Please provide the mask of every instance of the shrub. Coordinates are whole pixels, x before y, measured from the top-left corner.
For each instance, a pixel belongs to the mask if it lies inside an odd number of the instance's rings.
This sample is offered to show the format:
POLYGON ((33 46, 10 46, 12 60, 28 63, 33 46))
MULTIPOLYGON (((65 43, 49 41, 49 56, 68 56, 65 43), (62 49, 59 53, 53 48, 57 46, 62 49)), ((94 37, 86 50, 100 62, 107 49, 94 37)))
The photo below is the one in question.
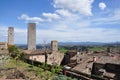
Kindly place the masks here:
POLYGON ((59 48, 59 51, 62 53, 66 53, 68 50, 62 47, 63 48, 59 48))

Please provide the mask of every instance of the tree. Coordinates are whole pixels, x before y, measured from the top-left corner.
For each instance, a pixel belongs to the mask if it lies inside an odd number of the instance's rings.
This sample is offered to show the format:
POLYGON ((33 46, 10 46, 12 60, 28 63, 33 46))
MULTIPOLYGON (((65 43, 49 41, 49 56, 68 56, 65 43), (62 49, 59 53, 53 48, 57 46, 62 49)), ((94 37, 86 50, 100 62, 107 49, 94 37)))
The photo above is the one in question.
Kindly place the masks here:
POLYGON ((20 50, 17 46, 11 45, 13 46, 8 46, 8 50, 11 56, 12 57, 16 59, 20 56, 20 50))

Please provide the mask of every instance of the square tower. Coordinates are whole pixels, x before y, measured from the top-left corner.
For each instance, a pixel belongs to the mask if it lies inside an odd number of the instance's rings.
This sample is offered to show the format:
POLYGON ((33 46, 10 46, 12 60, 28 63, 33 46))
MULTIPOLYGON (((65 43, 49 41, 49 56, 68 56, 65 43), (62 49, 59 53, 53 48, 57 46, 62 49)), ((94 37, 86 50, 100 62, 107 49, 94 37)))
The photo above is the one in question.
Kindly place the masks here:
POLYGON ((54 41, 51 41, 51 47, 52 51, 58 51, 58 42, 56 40, 52 40, 54 41))
POLYGON ((13 27, 9 27, 8 30, 8 45, 14 45, 14 28, 13 27))
POLYGON ((28 42, 28 50, 36 50, 36 23, 28 23, 28 40, 27 38, 28 42))

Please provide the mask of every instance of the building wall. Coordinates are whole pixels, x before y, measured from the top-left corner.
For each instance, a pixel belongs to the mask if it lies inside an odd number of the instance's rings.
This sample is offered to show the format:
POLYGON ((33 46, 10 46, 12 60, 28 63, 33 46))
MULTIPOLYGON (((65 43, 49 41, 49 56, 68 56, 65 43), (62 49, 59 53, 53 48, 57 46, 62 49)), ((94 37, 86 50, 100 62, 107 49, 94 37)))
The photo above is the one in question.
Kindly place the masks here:
POLYGON ((6 49, 2 50, 0 50, 0 55, 5 54, 9 54, 9 51, 6 49))
POLYGON ((28 59, 35 61, 41 62, 45 62, 45 56, 43 55, 31 55, 33 56, 29 56, 28 59))
POLYGON ((14 28, 13 27, 9 27, 8 30, 8 45, 14 45, 14 28))
POLYGON ((28 50, 36 50, 36 24, 34 23, 28 23, 28 50))
POLYGON ((58 42, 54 40, 55 41, 51 41, 51 47, 52 51, 58 51, 58 42))
POLYGON ((5 42, 2 43, 1 41, 0 46, 0 50, 5 49, 7 49, 7 43, 5 42))
MULTIPOLYGON (((116 78, 113 80, 119 80, 120 78, 120 64, 116 64, 108 63, 104 64, 98 63, 93 63, 92 72, 93 75, 100 75, 101 74, 99 70, 102 69, 104 69, 107 73, 106 74, 110 73, 116 75, 114 76, 113 77, 114 78, 116 78)), ((109 75, 106 77, 112 77, 112 76, 113 75, 109 75)), ((103 75, 104 75, 104 74, 103 73, 103 75)))

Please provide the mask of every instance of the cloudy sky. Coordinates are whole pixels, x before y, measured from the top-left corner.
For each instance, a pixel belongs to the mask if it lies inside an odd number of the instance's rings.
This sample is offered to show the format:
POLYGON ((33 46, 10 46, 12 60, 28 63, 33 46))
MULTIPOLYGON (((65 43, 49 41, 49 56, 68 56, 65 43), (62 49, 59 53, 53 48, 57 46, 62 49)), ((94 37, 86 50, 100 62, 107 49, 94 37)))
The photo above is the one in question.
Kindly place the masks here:
POLYGON ((60 42, 71 42, 69 41, 76 42, 84 42, 88 41, 93 42, 113 42, 120 41, 120 4, 119 6, 120 0, 0 0, 0 42, 3 41, 7 41, 7 31, 8 27, 13 26, 15 29, 15 44, 27 44, 27 24, 30 22, 35 22, 37 25, 37 33, 36 31, 37 37, 37 44, 41 43, 45 40, 49 42, 52 40, 57 40, 60 42))

